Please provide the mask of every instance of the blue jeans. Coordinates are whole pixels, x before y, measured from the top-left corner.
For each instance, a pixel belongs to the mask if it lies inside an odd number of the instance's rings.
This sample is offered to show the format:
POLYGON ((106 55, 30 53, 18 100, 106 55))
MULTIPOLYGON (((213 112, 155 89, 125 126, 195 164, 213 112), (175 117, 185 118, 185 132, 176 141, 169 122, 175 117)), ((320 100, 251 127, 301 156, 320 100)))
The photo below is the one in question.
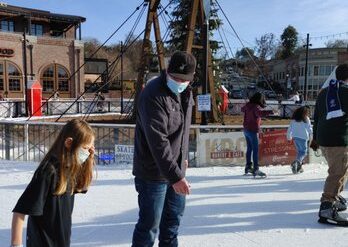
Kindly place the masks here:
POLYGON ((307 153, 308 146, 307 141, 307 140, 301 138, 293 137, 295 145, 297 151, 297 155, 296 160, 298 160, 301 164, 304 159, 307 153))
POLYGON ((153 246, 159 228, 160 232, 159 237, 159 247, 174 247, 178 246, 178 238, 177 240, 179 224, 184 212, 186 197, 175 192, 171 185, 166 182, 156 181, 145 181, 136 177, 135 180, 135 187, 138 194, 139 218, 134 230, 133 234, 132 247, 146 247, 153 246))
POLYGON ((246 139, 247 145, 246 160, 247 164, 246 165, 247 167, 245 168, 251 168, 251 156, 252 154, 253 163, 253 167, 255 171, 259 169, 258 158, 258 133, 256 132, 245 130, 244 129, 244 134, 246 139))

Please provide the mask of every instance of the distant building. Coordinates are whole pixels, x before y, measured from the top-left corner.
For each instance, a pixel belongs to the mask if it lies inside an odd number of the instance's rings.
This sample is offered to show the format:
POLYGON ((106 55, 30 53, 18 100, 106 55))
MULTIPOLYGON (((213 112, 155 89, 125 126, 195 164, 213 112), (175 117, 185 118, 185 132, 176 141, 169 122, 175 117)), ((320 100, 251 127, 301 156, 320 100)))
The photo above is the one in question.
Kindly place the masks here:
MULTIPOLYGON (((341 63, 348 63, 348 52, 346 48, 314 48, 309 50, 308 59, 307 89, 307 99, 312 100, 316 99, 319 90, 326 79, 337 65, 341 63)), ((270 64, 270 75, 273 80, 281 84, 285 91, 291 92, 298 89, 302 93, 304 93, 305 83, 305 64, 306 54, 304 49, 301 52, 285 60, 273 60, 270 64)))
POLYGON ((107 85, 108 79, 108 61, 107 59, 95 58, 85 58, 85 64, 84 68, 85 76, 84 90, 88 93, 92 93, 96 92, 99 88, 102 88, 102 93, 107 93, 109 89, 108 83, 107 85))
POLYGON ((57 89, 61 98, 71 97, 75 97, 84 91, 84 70, 74 73, 84 62, 84 47, 81 38, 81 24, 86 20, 84 17, 52 13, 48 11, 18 7, 0 3, 0 93, 8 92, 8 98, 23 98, 25 93, 25 74, 24 51, 27 54, 26 58, 27 75, 30 80, 39 80, 43 89, 43 97, 49 97, 57 89), (24 42, 23 37, 24 32, 26 32, 26 42, 24 42), (25 50, 24 49, 24 43, 26 43, 25 50))

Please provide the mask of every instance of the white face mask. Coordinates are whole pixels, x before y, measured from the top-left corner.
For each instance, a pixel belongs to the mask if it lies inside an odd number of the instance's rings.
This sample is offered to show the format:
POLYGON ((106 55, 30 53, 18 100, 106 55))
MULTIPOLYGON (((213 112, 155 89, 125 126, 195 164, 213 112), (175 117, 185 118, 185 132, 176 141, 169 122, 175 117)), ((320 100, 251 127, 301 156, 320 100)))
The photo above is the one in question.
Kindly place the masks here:
POLYGON ((80 148, 78 151, 78 160, 80 164, 83 164, 88 158, 90 154, 88 150, 83 148, 80 148))
POLYGON ((178 82, 173 79, 169 76, 167 78, 167 84, 170 89, 173 93, 178 95, 179 94, 183 92, 187 87, 189 85, 190 81, 182 82, 178 82))

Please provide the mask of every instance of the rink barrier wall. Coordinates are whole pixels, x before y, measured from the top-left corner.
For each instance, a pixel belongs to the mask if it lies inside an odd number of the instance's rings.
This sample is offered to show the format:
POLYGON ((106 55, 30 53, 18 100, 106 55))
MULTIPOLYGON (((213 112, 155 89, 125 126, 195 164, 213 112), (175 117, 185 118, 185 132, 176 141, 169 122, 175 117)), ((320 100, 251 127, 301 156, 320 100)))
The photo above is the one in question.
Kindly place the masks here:
MULTIPOLYGON (((210 125, 206 126, 196 125, 192 125, 190 130, 189 145, 189 163, 191 167, 211 166, 218 165, 245 165, 245 150, 246 146, 241 125, 210 125)), ((13 120, 0 121, 0 159, 6 160, 27 161, 32 161, 37 162, 41 161, 51 145, 52 145, 64 123, 40 122, 17 122, 13 120)), ((91 125, 95 131, 96 135, 95 147, 96 149, 95 156, 97 165, 128 164, 132 164, 135 125, 131 124, 101 124, 93 123, 91 125)), ((268 134, 268 138, 273 135, 279 135, 279 131, 282 132, 286 131, 287 125, 263 125, 262 132, 268 134)), ((277 148, 285 145, 284 140, 284 135, 272 142, 270 147, 266 145, 265 149, 268 153, 273 151, 276 152, 288 151, 277 148)), ((285 156, 282 158, 278 152, 274 162, 263 161, 260 156, 261 165, 274 165, 279 164, 288 165, 289 163, 285 156)), ((323 162, 323 157, 316 157, 310 149, 309 156, 309 162, 323 162)))

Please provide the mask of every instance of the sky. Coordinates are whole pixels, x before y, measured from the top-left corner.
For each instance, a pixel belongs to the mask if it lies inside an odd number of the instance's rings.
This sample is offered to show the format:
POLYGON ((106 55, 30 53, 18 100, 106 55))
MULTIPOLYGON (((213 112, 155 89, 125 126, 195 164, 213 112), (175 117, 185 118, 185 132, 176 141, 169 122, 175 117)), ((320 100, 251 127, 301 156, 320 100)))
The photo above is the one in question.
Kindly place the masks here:
MULTIPOLYGON (((348 39, 348 1, 334 0, 304 0, 300 1, 288 0, 218 0, 227 17, 242 40, 243 44, 238 41, 233 33, 232 29, 221 12, 218 14, 224 23, 223 28, 232 50, 240 49, 244 46, 251 47, 255 46, 255 39, 266 33, 273 33, 279 39, 282 32, 289 25, 295 26, 299 34, 300 40, 305 40, 307 32, 310 34, 312 47, 324 47, 326 42, 335 39, 348 39)), ((143 1, 140 0, 37 0, 0 0, 10 5, 47 10, 55 13, 77 15, 85 17, 87 20, 82 26, 82 32, 83 38, 95 38, 102 42, 108 38, 121 24, 143 1)), ((110 43, 118 43, 124 39, 131 29, 140 11, 137 11, 133 17, 127 23, 110 41, 110 43)), ((144 29, 146 15, 145 11, 137 28, 135 33, 138 34, 144 29)), ((162 0, 161 4, 165 7, 169 0, 162 0)), ((165 26, 162 22, 162 34, 165 30, 165 26)), ((169 13, 173 8, 169 8, 169 13)))

